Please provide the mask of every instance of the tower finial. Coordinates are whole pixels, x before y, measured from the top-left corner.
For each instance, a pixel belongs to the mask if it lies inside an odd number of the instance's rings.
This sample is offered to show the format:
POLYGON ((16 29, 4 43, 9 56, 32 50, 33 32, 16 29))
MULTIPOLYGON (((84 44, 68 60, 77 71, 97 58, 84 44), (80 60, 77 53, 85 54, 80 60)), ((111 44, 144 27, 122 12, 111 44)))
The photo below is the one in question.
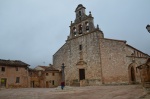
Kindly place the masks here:
POLYGON ((89 11, 89 16, 92 16, 91 11, 89 11))
POLYGON ((72 26, 72 22, 71 20, 71 24, 72 26))
POLYGON ((97 23, 97 29, 99 29, 99 25, 97 23))

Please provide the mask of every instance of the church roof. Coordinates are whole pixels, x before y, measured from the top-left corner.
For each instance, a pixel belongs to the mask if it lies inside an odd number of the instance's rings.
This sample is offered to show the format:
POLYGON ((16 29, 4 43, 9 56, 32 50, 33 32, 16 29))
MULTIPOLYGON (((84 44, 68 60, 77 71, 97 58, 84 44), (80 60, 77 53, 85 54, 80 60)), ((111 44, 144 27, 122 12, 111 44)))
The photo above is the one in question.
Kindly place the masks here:
POLYGON ((19 60, 6 60, 0 59, 0 65, 3 66, 30 66, 30 65, 19 60))
POLYGON ((150 57, 149 55, 139 50, 128 44, 125 45, 131 48, 140 52, 144 54, 148 57, 150 57))

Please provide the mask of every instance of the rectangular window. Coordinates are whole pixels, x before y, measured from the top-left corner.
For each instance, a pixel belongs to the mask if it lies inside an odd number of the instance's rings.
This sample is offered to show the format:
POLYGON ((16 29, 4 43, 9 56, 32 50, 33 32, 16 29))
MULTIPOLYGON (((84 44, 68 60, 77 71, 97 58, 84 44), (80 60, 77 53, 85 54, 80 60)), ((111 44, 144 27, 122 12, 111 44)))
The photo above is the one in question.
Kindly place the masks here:
POLYGON ((54 85, 54 80, 52 80, 52 85, 54 85))
POLYGON ((5 71, 5 67, 2 67, 1 70, 2 71, 4 72, 5 71))
POLYGON ((18 71, 18 67, 16 67, 16 71, 18 71))
POLYGON ((82 45, 79 45, 79 50, 82 50, 82 45))
POLYGON ((55 73, 52 73, 52 76, 55 76, 55 73))
POLYGON ((16 77, 16 83, 20 83, 20 77, 16 77))

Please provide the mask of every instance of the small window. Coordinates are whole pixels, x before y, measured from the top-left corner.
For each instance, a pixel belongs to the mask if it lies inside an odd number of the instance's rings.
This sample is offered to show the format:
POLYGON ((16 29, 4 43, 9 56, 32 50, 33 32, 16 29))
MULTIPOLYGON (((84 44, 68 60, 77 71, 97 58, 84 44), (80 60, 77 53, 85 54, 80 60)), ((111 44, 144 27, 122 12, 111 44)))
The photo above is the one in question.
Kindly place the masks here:
POLYGON ((79 45, 79 50, 82 50, 82 45, 79 45))
POLYGON ((55 76, 55 73, 52 73, 52 76, 55 76))
POLYGON ((16 83, 20 83, 20 77, 16 77, 16 83))
POLYGON ((5 71, 5 67, 2 67, 1 70, 2 71, 4 72, 5 71))
POLYGON ((55 84, 53 79, 52 81, 52 85, 54 85, 55 84))
POLYGON ((89 23, 88 22, 84 23, 86 24, 86 31, 89 32, 89 23))
POLYGON ((18 67, 16 67, 16 71, 18 71, 18 67))
POLYGON ((82 34, 82 25, 79 25, 79 34, 82 34))
POLYGON ((74 36, 78 35, 77 34, 75 26, 73 29, 74 36))
POLYGON ((48 73, 46 73, 46 76, 48 76, 48 73))
POLYGON ((81 11, 79 11, 79 16, 81 16, 81 11))

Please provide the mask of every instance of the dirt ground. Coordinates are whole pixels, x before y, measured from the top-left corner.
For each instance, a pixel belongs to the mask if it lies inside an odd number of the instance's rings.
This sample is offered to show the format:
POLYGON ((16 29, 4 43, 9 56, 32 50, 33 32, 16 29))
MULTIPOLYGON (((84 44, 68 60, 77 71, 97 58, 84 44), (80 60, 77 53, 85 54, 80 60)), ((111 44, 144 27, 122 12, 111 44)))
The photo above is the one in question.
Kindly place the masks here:
POLYGON ((129 85, 111 86, 106 86, 102 85, 104 86, 95 86, 77 87, 68 87, 68 86, 63 90, 60 89, 60 87, 54 88, 29 88, 11 89, 1 89, 0 92, 0 99, 150 99, 150 95, 145 95, 145 93, 141 85, 129 85))

